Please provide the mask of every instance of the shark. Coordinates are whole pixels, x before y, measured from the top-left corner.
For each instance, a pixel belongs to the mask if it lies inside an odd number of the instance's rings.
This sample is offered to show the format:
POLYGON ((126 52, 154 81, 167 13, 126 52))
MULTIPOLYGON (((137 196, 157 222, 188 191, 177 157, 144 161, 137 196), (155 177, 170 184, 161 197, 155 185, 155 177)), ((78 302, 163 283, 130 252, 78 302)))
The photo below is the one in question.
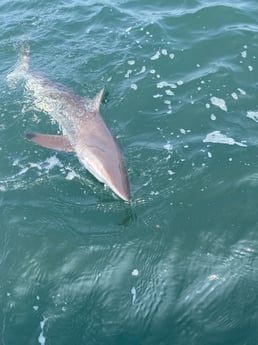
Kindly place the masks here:
POLYGON ((7 79, 9 84, 16 86, 19 80, 23 79, 25 89, 31 96, 33 104, 37 110, 48 114, 54 121, 58 123, 62 131, 62 135, 57 135, 38 133, 29 133, 26 135, 29 140, 43 147, 54 150, 75 153, 82 164, 95 178, 106 185, 119 197, 124 201, 129 202, 131 197, 129 181, 124 157, 114 137, 100 113, 101 102, 104 94, 104 89, 100 90, 94 98, 89 102, 69 89, 60 84, 52 82, 43 75, 37 72, 31 71, 29 63, 30 57, 29 47, 20 52, 18 61, 13 71, 8 74, 7 79))

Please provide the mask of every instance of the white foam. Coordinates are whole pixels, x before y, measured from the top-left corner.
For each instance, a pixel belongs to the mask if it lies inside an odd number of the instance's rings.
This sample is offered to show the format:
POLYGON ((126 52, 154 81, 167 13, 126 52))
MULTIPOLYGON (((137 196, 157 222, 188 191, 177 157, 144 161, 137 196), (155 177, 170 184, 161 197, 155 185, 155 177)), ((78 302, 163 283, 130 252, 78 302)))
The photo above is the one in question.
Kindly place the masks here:
POLYGON ((228 137, 220 132, 221 131, 215 131, 210 133, 209 133, 203 141, 203 142, 208 143, 215 143, 231 145, 236 145, 244 147, 248 146, 240 142, 235 141, 233 138, 228 137))
POLYGON ((146 66, 143 66, 141 70, 136 74, 138 75, 144 73, 146 70, 146 66))
POLYGON ((166 49, 162 49, 161 52, 162 55, 166 56, 168 53, 166 49))
POLYGON ((151 60, 155 60, 159 59, 160 55, 161 55, 160 51, 158 51, 149 59, 151 60))
POLYGON ((28 167, 25 167, 21 169, 20 172, 17 173, 18 176, 21 175, 25 174, 29 169, 28 167))
POLYGON ((247 111, 247 117, 250 118, 256 122, 258 122, 258 111, 247 111))
POLYGON ((208 277, 209 282, 210 281, 217 280, 219 279, 218 275, 214 274, 213 274, 209 276, 208 277))
POLYGON ((134 304, 136 300, 136 288, 134 287, 131 288, 132 300, 132 304, 134 304))
POLYGON ((170 96, 174 96, 175 95, 173 91, 169 90, 165 90, 165 93, 170 96))
POLYGON ((45 167, 47 171, 49 171, 55 167, 58 166, 58 167, 62 167, 62 165, 60 161, 56 156, 52 156, 52 157, 46 159, 45 161, 46 165, 45 167))
POLYGON ((216 116, 213 114, 211 114, 211 117, 210 117, 212 121, 215 121, 216 120, 216 116))
POLYGON ((211 103, 216 106, 220 108, 222 110, 226 112, 227 112, 227 107, 225 101, 223 99, 216 97, 212 96, 214 97, 211 97, 211 103))
POLYGON ((248 68, 251 73, 253 70, 253 66, 249 65, 248 68))
POLYGON ((138 88, 138 86, 134 83, 133 84, 132 83, 130 87, 132 88, 130 89, 137 90, 138 88))
POLYGON ((14 70, 7 75, 6 78, 7 83, 10 88, 15 88, 17 85, 20 79, 22 79, 26 74, 26 65, 21 61, 19 61, 15 66, 14 70))
POLYGON ((133 269, 132 274, 131 272, 132 276, 138 276, 139 274, 139 273, 138 269, 133 269))
POLYGON ((245 91, 240 88, 238 88, 238 90, 242 95, 246 95, 246 91, 245 91))
POLYGON ((131 68, 130 71, 129 69, 125 75, 125 78, 129 78, 129 77, 132 72, 131 68))
POLYGON ((173 151, 173 146, 169 141, 168 143, 164 145, 164 149, 165 149, 170 152, 173 151))
POLYGON ((169 54, 170 59, 174 60, 173 59, 175 58, 175 54, 171 53, 172 54, 169 54))
POLYGON ((233 92, 231 95, 233 99, 238 100, 238 96, 237 93, 233 92))
POLYGON ((44 335, 44 329, 47 319, 48 318, 43 317, 43 321, 40 322, 41 333, 40 334, 38 338, 38 342, 42 345, 45 345, 46 343, 46 337, 44 335))
POLYGON ((71 170, 72 171, 69 171, 66 177, 65 176, 66 180, 73 180, 75 178, 79 177, 79 175, 75 173, 75 172, 71 170))
POLYGON ((163 81, 158 83, 157 84, 157 88, 160 88, 169 87, 173 89, 177 88, 177 85, 173 83, 169 83, 165 81, 163 81))
POLYGON ((134 65, 135 64, 135 60, 129 60, 128 63, 130 65, 134 65))
POLYGON ((41 171, 42 170, 42 166, 38 163, 34 163, 30 162, 29 164, 29 168, 35 168, 41 171))
POLYGON ((242 57, 245 58, 247 57, 247 52, 246 51, 242 51, 241 54, 242 57))
POLYGON ((168 174, 171 176, 177 173, 173 172, 175 171, 170 170, 168 170, 168 174))
MULTIPOLYGON (((0 192, 5 192, 8 188, 4 186, 0 185, 0 192)), ((1 181, 1 183, 2 183, 2 182, 1 181)))

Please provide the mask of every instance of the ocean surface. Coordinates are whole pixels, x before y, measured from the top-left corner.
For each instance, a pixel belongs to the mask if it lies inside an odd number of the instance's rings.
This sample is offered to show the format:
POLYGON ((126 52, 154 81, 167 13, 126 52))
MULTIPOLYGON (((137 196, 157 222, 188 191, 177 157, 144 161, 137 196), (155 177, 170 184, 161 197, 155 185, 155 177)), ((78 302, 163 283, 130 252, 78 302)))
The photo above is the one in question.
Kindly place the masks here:
POLYGON ((108 0, 97 1, 1 0, 0 7, 0 90, 1 94, 0 111, 0 345, 198 345, 255 345, 258 336, 258 0, 213 1, 207 0, 166 0, 162 1, 108 0), (93 98, 104 86, 106 91, 100 111, 118 142, 126 159, 132 194, 131 204, 123 202, 85 170, 75 155, 53 151, 37 146, 25 138, 27 132, 58 133, 60 128, 46 114, 38 111, 26 96, 23 84, 9 85, 7 75, 13 71, 23 41, 30 45, 30 67, 53 82, 60 83, 86 99, 93 98))

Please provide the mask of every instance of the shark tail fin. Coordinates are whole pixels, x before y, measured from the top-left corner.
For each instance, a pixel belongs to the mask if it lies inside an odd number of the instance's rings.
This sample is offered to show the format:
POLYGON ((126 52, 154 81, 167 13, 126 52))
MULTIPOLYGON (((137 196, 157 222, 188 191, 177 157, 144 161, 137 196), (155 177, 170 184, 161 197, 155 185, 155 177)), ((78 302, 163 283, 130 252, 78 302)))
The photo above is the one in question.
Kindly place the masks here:
POLYGON ((18 55, 18 60, 12 71, 8 74, 6 78, 7 82, 11 87, 15 87, 18 81, 21 79, 25 78, 29 70, 29 69, 30 47, 28 43, 29 42, 23 41, 20 45, 18 55))

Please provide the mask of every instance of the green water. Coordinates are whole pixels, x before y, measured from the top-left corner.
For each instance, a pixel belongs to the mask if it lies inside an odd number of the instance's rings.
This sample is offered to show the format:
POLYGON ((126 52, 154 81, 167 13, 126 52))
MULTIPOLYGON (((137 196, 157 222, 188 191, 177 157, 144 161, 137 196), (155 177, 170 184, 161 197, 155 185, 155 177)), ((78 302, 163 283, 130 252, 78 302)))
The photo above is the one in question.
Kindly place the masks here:
POLYGON ((128 1, 48 1, 2 0, 0 6, 1 49, 0 157, 0 345, 7 345, 71 345, 113 344, 120 345, 220 344, 249 345, 256 344, 258 335, 258 132, 258 1, 128 1), (38 112, 25 96, 23 85, 9 89, 6 78, 16 64, 20 43, 26 38, 30 43, 32 69, 86 97, 93 97, 103 86, 107 90, 101 109, 102 114, 117 139, 126 159, 132 192, 132 204, 128 205, 119 199, 87 172, 74 155, 51 151, 37 146, 25 139, 26 132, 57 133, 58 127, 43 113, 38 112))

